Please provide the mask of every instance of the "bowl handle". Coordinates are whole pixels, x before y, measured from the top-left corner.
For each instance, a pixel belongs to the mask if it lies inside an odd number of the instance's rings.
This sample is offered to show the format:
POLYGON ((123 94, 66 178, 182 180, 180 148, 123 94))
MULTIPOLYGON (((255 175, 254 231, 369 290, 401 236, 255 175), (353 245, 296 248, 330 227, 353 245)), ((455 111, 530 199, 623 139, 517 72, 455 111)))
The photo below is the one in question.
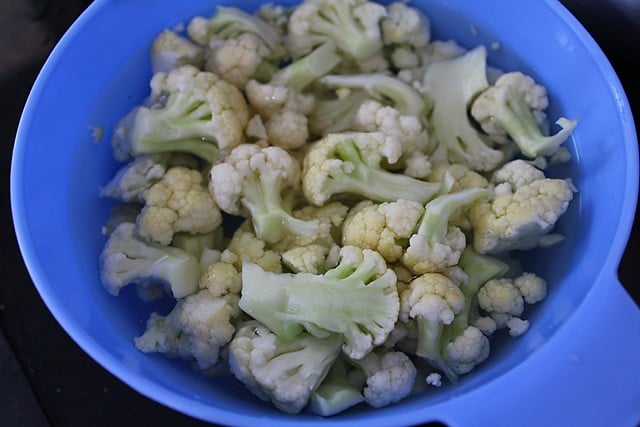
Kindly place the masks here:
POLYGON ((473 426, 551 425, 640 426, 640 310, 616 277, 602 280, 592 288, 580 307, 552 337, 532 354, 527 361, 507 374, 479 389, 480 395, 474 405, 464 398, 450 401, 451 408, 443 412, 448 416, 441 420, 450 427, 461 426, 473 426))

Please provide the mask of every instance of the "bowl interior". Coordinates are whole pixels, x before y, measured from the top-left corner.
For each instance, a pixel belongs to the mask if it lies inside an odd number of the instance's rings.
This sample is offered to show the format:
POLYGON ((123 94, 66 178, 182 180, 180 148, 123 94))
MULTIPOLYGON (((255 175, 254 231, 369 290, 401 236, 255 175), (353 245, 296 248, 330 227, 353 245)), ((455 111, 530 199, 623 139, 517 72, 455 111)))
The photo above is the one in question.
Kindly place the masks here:
MULTIPOLYGON (((12 205, 21 248, 35 284, 51 312, 78 344, 102 365, 138 391, 173 408, 210 421, 245 424, 267 415, 261 422, 292 423, 319 418, 304 414, 291 418, 252 397, 244 388, 228 377, 205 379, 185 362, 140 353, 133 347, 132 338, 141 334, 151 311, 168 312, 171 302, 141 303, 131 288, 115 298, 107 294, 100 283, 97 268, 98 255, 106 239, 100 233, 112 203, 98 197, 98 191, 118 167, 112 156, 109 141, 113 124, 147 95, 151 73, 147 54, 149 44, 160 30, 186 22, 190 16, 212 14, 213 1, 176 2, 167 0, 120 2, 98 0, 91 6, 60 43, 40 75, 30 97, 20 125, 12 168, 12 205), (90 135, 95 126, 103 129, 105 136, 98 142, 90 135)), ((563 244, 528 255, 524 266, 546 278, 550 286, 549 299, 524 314, 532 321, 530 331, 518 340, 497 340, 488 362, 454 388, 447 387, 417 396, 390 407, 374 411, 360 406, 331 420, 383 425, 414 423, 439 418, 438 403, 451 398, 472 398, 471 391, 523 364, 536 348, 544 344, 575 310, 603 271, 614 272, 626 238, 617 225, 629 207, 629 186, 626 181, 634 164, 632 127, 626 101, 615 75, 594 42, 562 7, 551 1, 534 2, 439 0, 417 3, 431 19, 433 38, 456 40, 467 48, 498 43, 499 49, 489 49, 488 63, 506 70, 522 70, 547 87, 550 97, 549 117, 554 120, 563 114, 580 122, 567 145, 574 157, 570 164, 551 168, 549 175, 572 178, 580 191, 556 229, 567 237, 563 244)), ((257 2, 242 1, 233 5, 253 9, 257 2)))

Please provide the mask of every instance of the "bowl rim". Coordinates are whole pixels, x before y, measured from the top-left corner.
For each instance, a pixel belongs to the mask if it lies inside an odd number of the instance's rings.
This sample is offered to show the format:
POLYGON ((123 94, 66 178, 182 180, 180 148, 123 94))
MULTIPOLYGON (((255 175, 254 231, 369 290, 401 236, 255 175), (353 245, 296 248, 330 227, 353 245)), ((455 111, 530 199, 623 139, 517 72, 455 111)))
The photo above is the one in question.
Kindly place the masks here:
MULTIPOLYGON (((250 423, 261 422, 269 424, 269 420, 257 415, 249 415, 209 406, 157 386, 154 382, 142 377, 132 378, 126 367, 108 353, 80 327, 78 323, 66 313, 64 306, 49 290, 48 281, 34 253, 34 243, 25 219, 22 195, 25 191, 21 180, 25 156, 26 134, 34 119, 32 111, 45 87, 51 73, 60 61, 64 51, 101 10, 109 5, 110 0, 96 0, 76 19, 53 49, 37 77, 28 97, 19 122, 11 161, 10 182, 10 196, 13 221, 19 248, 30 276, 42 300, 59 324, 81 349, 105 369, 143 395, 177 411, 205 421, 232 421, 231 425, 246 425, 250 423)), ((558 15, 575 36, 579 38, 598 66, 599 73, 608 80, 610 89, 616 101, 617 115, 622 125, 626 148, 630 154, 626 160, 626 183, 629 187, 624 196, 619 223, 608 254, 596 282, 616 277, 616 270, 625 248, 633 224, 638 194, 638 151, 637 136, 633 117, 627 97, 617 74, 599 46, 583 26, 558 0, 540 0, 554 14, 558 15)), ((380 412, 375 419, 366 418, 355 420, 318 419, 324 423, 347 423, 351 425, 393 425, 400 421, 392 414, 385 416, 380 412)), ((404 421, 423 422, 439 420, 430 412, 421 413, 416 410, 407 411, 404 421)), ((293 416, 287 419, 278 418, 274 425, 296 425, 301 421, 293 416)), ((570 317, 575 318, 581 310, 578 306, 570 317)), ((455 399, 465 399, 464 394, 455 399)))

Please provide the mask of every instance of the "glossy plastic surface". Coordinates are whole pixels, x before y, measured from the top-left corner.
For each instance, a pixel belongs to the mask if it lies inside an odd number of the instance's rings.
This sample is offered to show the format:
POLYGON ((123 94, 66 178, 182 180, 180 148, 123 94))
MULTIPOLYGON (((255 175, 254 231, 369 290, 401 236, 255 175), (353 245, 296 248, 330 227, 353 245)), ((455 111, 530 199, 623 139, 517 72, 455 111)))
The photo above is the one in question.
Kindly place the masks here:
MULTIPOLYGON (((595 43, 561 5, 552 1, 514 2, 507 0, 433 0, 418 3, 432 19, 434 37, 457 40, 466 47, 499 43, 499 50, 489 50, 489 63, 507 70, 521 70, 534 76, 551 93, 550 117, 565 115, 581 120, 568 146, 575 157, 572 163, 549 173, 573 178, 580 191, 557 228, 569 238, 558 247, 536 251, 526 265, 550 282, 550 294, 545 302, 526 313, 533 327, 519 340, 500 340, 493 346, 491 360, 455 387, 444 387, 379 410, 359 407, 327 420, 311 415, 286 416, 253 397, 231 378, 204 379, 185 363, 135 351, 131 339, 141 333, 150 311, 168 311, 168 304, 142 304, 130 288, 117 298, 106 294, 98 279, 97 258, 105 239, 99 232, 108 215, 109 201, 98 199, 98 190, 117 169, 108 143, 112 125, 147 94, 150 71, 146 50, 155 35, 165 27, 172 27, 195 15, 213 13, 213 2, 201 0, 179 2, 168 0, 96 0, 72 27, 49 58, 30 95, 18 131, 11 172, 12 208, 20 246, 30 273, 45 303, 70 336, 100 364, 139 392, 166 405, 197 418, 231 425, 297 425, 302 422, 375 426, 408 425, 439 419, 452 425, 514 425, 526 413, 551 424, 584 425, 594 420, 608 420, 617 425, 634 425, 640 418, 640 312, 614 277, 631 226, 638 189, 638 157, 636 133, 627 101, 616 75, 595 43), (90 131, 97 126, 104 128, 104 139, 97 144, 90 131)), ((233 4, 251 8, 256 2, 241 1, 233 4)))

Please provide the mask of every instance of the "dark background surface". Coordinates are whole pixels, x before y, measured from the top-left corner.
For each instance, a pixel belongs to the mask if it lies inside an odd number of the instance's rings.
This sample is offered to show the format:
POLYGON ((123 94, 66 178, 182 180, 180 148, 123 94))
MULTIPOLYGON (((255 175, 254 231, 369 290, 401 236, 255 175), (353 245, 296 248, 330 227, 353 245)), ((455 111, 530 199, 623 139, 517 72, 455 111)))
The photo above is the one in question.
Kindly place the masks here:
MULTIPOLYGON (((55 44, 76 18, 91 2, 87 0, 58 1, 36 0, 0 0, 0 114, 1 204, 2 283, 0 292, 0 426, 111 426, 115 425, 200 426, 205 424, 166 408, 142 396, 114 377, 89 358, 65 333, 47 310, 33 286, 18 250, 11 217, 9 197, 9 176, 12 147, 20 114, 37 73, 55 44)), ((564 0, 565 4, 583 24, 601 46, 619 75, 633 109, 636 123, 640 123, 640 68, 637 64, 640 57, 640 1, 606 0, 564 0)), ((620 279, 635 300, 640 302, 640 285, 636 282, 634 261, 639 259, 639 221, 636 213, 636 222, 619 270, 620 279)))

